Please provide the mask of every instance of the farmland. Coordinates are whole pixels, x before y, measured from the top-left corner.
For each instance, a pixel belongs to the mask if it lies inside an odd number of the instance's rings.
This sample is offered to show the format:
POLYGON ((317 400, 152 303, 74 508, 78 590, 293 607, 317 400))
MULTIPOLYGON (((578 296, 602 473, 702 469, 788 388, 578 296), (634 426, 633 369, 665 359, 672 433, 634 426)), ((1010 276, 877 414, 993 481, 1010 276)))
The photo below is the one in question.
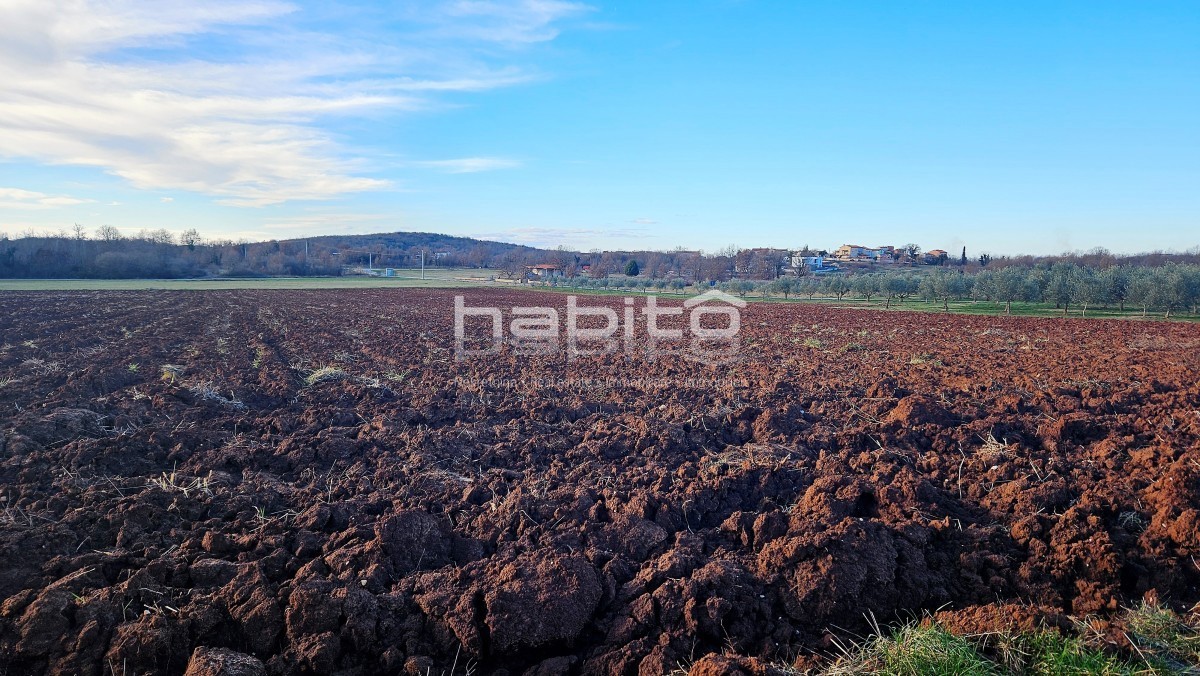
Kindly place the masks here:
MULTIPOLYGON (((452 327, 455 293, 480 306, 551 305, 565 313, 565 295, 500 288, 219 289, 0 293, 0 673, 182 673, 198 647, 225 648, 260 659, 269 673, 669 673, 717 654, 746 669, 818 668, 831 660, 839 631, 856 634, 926 613, 963 634, 997 630, 1007 624, 1071 628, 1087 617, 1105 650, 1124 659, 1142 649, 1119 619, 1124 609, 1148 600, 1185 615, 1200 602, 1200 328, 1184 322, 1129 322, 876 311, 802 303, 752 303, 741 312, 741 362, 710 364, 636 350, 587 357, 496 355, 456 360, 452 327)), ((588 296, 585 303, 622 310, 619 296, 588 296)))

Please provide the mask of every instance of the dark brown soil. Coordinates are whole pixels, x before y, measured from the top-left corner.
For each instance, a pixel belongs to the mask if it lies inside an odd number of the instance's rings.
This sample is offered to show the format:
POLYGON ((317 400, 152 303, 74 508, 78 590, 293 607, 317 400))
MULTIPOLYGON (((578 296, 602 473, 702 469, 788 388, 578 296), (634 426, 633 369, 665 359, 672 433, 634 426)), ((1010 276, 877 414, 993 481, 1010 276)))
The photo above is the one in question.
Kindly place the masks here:
MULTIPOLYGON (((524 674, 658 674, 695 662, 697 673, 772 673, 773 661, 808 663, 829 648, 829 628, 862 631, 869 612, 882 623, 930 610, 949 624, 976 629, 994 617, 1024 623, 1116 611, 1149 593, 1180 609, 1200 602, 1200 327, 1190 324, 973 317, 841 310, 794 304, 754 304, 742 313, 742 363, 718 366, 624 353, 578 360, 511 355, 454 361, 451 291, 396 291, 5 293, 0 304, 0 673, 116 674, 413 674, 462 672, 524 674), (306 376, 327 365, 341 372, 307 385, 306 376)), ((467 289, 470 305, 566 305, 563 295, 467 289)), ((621 298, 587 297, 583 302, 621 308, 621 298)))

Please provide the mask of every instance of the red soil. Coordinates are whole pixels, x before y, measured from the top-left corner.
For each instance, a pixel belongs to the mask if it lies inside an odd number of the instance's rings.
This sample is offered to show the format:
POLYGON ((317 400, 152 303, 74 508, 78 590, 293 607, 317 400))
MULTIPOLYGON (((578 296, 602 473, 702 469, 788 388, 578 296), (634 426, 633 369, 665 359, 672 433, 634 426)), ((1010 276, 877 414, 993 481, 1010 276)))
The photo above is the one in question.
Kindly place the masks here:
MULTIPOLYGON (((472 663, 479 674, 661 673, 695 661, 697 673, 771 673, 771 661, 807 663, 827 648, 831 626, 860 632, 866 612, 883 622, 928 610, 966 628, 1005 616, 1017 621, 1111 612, 1150 593, 1182 609, 1200 601, 1200 327, 1188 324, 975 317, 839 310, 796 304, 755 304, 742 312, 742 363, 716 366, 622 354, 583 358, 498 356, 455 362, 450 290, 0 294, 0 673, 440 673, 472 663), (334 365, 348 376, 306 386, 304 375, 334 365), (592 383, 548 382, 554 378, 593 377, 592 383)), ((565 305, 565 296, 515 291, 467 290, 468 305, 565 305)), ((583 302, 621 308, 620 298, 587 297, 583 302)))

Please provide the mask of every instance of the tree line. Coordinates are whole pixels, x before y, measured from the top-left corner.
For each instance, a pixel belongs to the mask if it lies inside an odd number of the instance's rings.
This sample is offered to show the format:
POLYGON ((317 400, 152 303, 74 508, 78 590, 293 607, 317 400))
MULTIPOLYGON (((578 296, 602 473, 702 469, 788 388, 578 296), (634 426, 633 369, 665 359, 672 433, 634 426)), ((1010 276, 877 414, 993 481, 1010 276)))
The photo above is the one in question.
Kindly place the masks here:
POLYGON ((1086 315, 1090 308, 1139 309, 1144 317, 1153 311, 1169 318, 1174 312, 1200 313, 1200 265, 1169 262, 1160 266, 1118 265, 1101 268, 1062 260, 1034 265, 1013 264, 997 269, 968 270, 939 268, 926 272, 896 271, 850 275, 830 275, 786 276, 771 280, 734 279, 722 282, 687 282, 679 278, 610 277, 594 278, 582 275, 552 279, 547 284, 566 288, 653 291, 697 292, 713 288, 742 297, 832 297, 841 300, 850 297, 882 302, 885 307, 914 298, 941 304, 948 311, 950 301, 988 301, 1004 304, 1006 314, 1010 314, 1013 302, 1049 304, 1067 313, 1074 307, 1086 315))
POLYGON ((184 278, 220 275, 237 276, 260 276, 339 275, 341 264, 326 253, 305 256, 304 246, 279 242, 255 243, 202 240, 193 229, 177 237, 166 230, 145 231, 131 238, 102 228, 95 237, 77 236, 26 237, 13 240, 0 238, 0 278, 184 278))

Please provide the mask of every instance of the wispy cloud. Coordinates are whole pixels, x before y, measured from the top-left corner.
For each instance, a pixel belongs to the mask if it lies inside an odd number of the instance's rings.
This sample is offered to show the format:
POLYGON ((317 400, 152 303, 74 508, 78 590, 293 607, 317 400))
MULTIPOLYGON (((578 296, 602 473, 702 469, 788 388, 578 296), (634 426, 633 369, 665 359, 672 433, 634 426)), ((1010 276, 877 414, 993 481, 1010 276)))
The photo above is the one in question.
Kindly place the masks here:
POLYGON ((646 225, 651 224, 657 224, 659 221, 649 218, 644 217, 638 218, 631 221, 636 224, 642 224, 646 225))
POLYGON ((548 41, 557 37, 558 31, 554 26, 555 22, 565 17, 585 14, 591 8, 582 3, 557 0, 521 0, 517 2, 505 2, 498 0, 456 0, 448 2, 444 1, 439 2, 443 32, 480 40, 504 43, 527 43, 548 41))
POLYGON ((479 157, 414 162, 414 165, 438 170, 454 174, 472 173, 515 168, 522 165, 519 161, 501 158, 479 157))
POLYGON ((637 239, 650 236, 641 228, 611 229, 587 228, 564 228, 520 227, 495 232, 474 234, 473 237, 519 244, 543 248, 551 248, 566 244, 575 249, 585 249, 593 242, 610 241, 615 238, 637 239))
POLYGON ((6 209, 29 210, 39 210, 78 205, 88 203, 92 200, 78 198, 62 195, 50 195, 39 192, 13 188, 0 188, 0 208, 6 209))
POLYGON ((243 237, 261 240, 304 237, 337 234, 364 234, 402 230, 402 217, 395 214, 366 213, 349 210, 332 208, 325 211, 323 207, 315 207, 298 214, 265 218, 257 228, 238 232, 243 237))
MULTIPOLYGON (((152 4, 135 0, 81 0, 52 4, 39 0, 8 0, 0 9, 0 156, 56 164, 98 167, 141 189, 187 191, 213 196, 222 204, 260 206, 295 200, 324 200, 348 193, 386 188, 389 182, 366 174, 370 149, 353 154, 328 131, 325 122, 341 117, 398 113, 432 107, 440 93, 482 91, 527 80, 530 75, 503 63, 504 48, 553 39, 558 21, 587 11, 582 4, 552 0, 416 2, 400 10, 380 9, 374 4, 302 7, 268 0, 164 0, 152 4), (389 33, 371 29, 378 12, 400 12, 404 28, 389 33), (321 23, 359 19, 354 31, 338 31, 321 23)), ((478 171, 499 168, 505 160, 470 158, 444 161, 446 171, 478 171)))

